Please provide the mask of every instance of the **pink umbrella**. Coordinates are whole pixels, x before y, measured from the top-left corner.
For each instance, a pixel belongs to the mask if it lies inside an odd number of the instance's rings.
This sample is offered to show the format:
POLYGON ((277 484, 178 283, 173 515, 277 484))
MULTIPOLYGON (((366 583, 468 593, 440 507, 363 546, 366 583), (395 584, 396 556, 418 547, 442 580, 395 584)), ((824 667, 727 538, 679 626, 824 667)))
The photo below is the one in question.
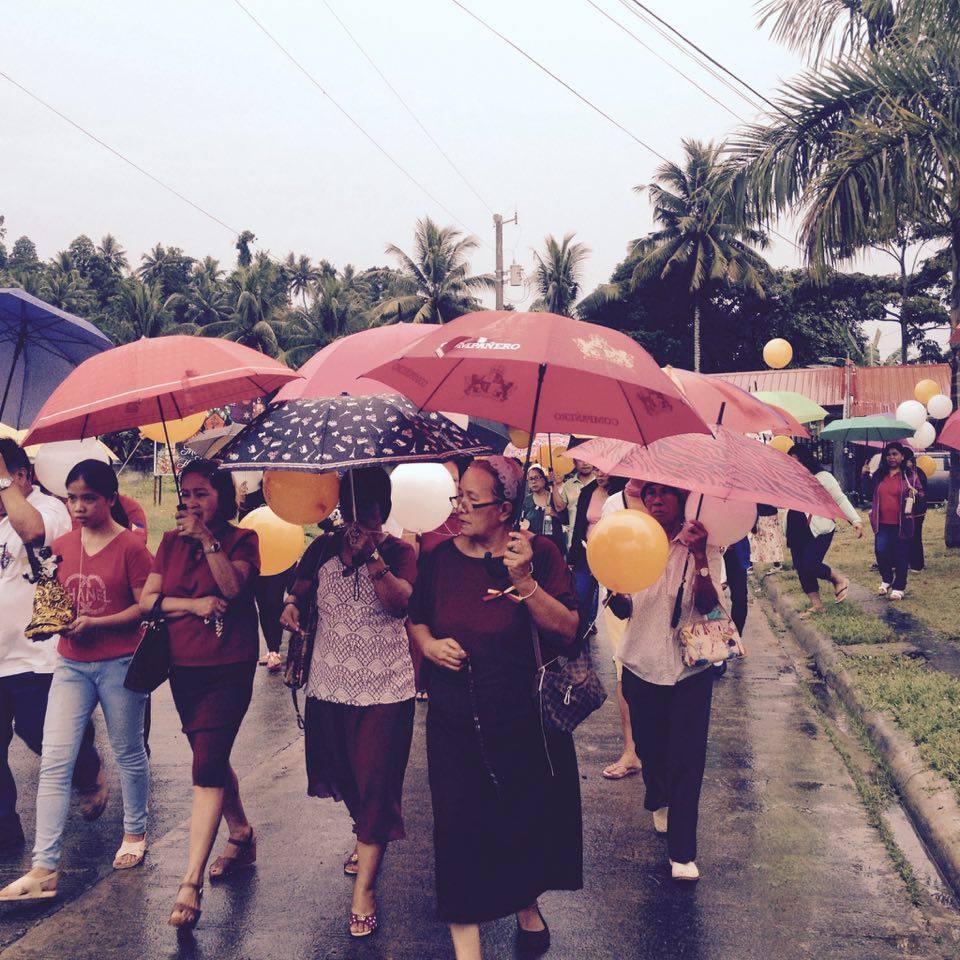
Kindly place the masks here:
POLYGON ((544 313, 482 311, 462 316, 406 348, 365 375, 397 389, 424 410, 453 411, 505 423, 532 432, 598 435, 644 443, 679 433, 706 432, 706 425, 646 351, 621 332, 566 317, 544 313))
POLYGON ((373 365, 388 359, 438 327, 433 324, 396 323, 364 330, 338 339, 319 351, 298 370, 304 379, 293 381, 282 388, 275 398, 277 402, 298 399, 315 399, 334 396, 345 393, 354 396, 364 396, 399 392, 361 375, 373 365))
POLYGON ((791 416, 779 408, 759 400, 746 391, 719 377, 713 377, 678 368, 667 366, 663 370, 681 389, 685 398, 707 423, 718 424, 739 433, 760 433, 764 432, 809 438, 809 432, 791 416))
POLYGON ((796 460, 765 444, 721 427, 716 429, 716 435, 688 434, 658 440, 646 447, 609 439, 594 439, 575 448, 577 457, 594 465, 604 472, 673 486, 690 491, 741 502, 762 503, 835 519, 843 519, 843 513, 830 494, 808 470, 796 460))
POLYGON ((960 410, 952 413, 943 425, 937 443, 955 450, 960 450, 960 410))

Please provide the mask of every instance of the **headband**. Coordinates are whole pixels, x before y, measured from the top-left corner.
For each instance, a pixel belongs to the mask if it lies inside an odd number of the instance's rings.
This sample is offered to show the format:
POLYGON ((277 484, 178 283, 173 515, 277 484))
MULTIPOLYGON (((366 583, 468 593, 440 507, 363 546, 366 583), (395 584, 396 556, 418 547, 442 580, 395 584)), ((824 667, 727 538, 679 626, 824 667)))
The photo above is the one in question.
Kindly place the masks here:
POLYGON ((483 461, 493 470, 504 490, 504 499, 512 503, 517 499, 523 480, 523 469, 515 460, 497 455, 487 457, 483 461))

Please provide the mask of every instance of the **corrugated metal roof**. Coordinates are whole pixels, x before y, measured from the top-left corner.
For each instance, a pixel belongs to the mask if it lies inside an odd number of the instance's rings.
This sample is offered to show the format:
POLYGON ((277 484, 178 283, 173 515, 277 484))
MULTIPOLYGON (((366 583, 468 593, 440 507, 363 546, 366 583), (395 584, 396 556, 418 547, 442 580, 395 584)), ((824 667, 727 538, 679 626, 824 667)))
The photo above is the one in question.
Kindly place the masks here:
MULTIPOLYGON (((950 373, 948 364, 916 364, 863 367, 852 367, 851 372, 851 416, 860 416, 894 411, 902 401, 913 398, 915 384, 922 379, 935 379, 943 393, 949 395, 950 373)), ((826 407, 843 408, 845 368, 839 367, 814 367, 713 374, 751 392, 758 391, 788 390, 799 393, 826 407)))

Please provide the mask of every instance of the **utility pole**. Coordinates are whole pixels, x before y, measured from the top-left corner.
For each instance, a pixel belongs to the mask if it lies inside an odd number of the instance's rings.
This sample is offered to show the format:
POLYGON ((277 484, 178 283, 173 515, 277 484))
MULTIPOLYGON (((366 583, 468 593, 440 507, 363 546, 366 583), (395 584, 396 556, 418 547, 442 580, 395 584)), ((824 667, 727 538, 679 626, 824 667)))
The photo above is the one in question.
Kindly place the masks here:
POLYGON ((518 223, 518 216, 516 212, 511 220, 504 221, 502 215, 498 214, 493 215, 495 231, 495 308, 498 312, 504 309, 504 278, 503 255, 503 223, 518 223))

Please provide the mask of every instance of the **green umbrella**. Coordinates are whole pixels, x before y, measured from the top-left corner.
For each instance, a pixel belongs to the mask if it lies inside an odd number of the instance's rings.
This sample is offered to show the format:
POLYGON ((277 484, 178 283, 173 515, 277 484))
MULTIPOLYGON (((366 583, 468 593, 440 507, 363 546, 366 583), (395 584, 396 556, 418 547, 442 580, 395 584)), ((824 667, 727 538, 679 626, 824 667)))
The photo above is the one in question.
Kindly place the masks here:
POLYGON ((779 407, 785 410, 801 423, 808 423, 825 419, 829 415, 825 409, 804 395, 790 391, 755 391, 752 395, 763 402, 779 407))
POLYGON ((904 422, 882 415, 874 415, 837 420, 831 423, 821 431, 820 438, 842 443, 861 441, 882 441, 899 440, 913 435, 915 429, 904 422))

